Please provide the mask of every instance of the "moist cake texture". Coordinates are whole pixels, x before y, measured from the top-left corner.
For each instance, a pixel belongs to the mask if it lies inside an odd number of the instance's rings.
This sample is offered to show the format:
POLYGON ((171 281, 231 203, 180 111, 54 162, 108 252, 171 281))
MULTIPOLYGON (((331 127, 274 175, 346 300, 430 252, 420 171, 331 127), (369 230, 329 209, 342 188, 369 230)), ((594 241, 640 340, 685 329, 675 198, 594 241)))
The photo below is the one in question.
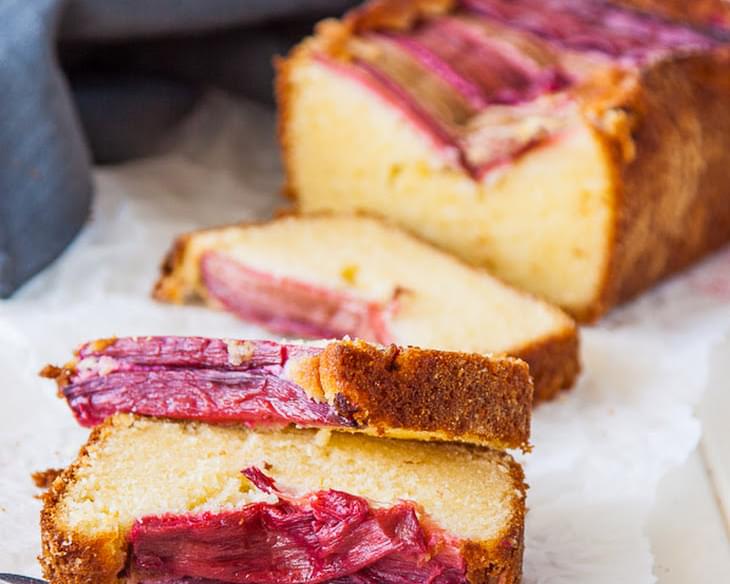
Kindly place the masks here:
MULTIPOLYGON (((193 423, 167 422, 119 414, 95 429, 76 462, 55 480, 45 498, 42 520, 44 574, 52 584, 106 584, 132 581, 137 549, 163 553, 159 545, 170 533, 169 526, 204 522, 208 530, 177 531, 187 545, 202 545, 222 530, 211 525, 241 513, 273 513, 282 502, 296 506, 289 509, 295 515, 321 498, 346 493, 347 500, 366 512, 360 499, 367 502, 367 513, 404 513, 404 503, 416 516, 422 529, 439 535, 446 549, 453 546, 464 567, 465 578, 436 582, 518 583, 521 571, 522 538, 525 488, 520 468, 507 454, 465 446, 409 442, 335 433, 326 437, 309 430, 257 433, 246 429, 193 423)), ((210 570, 191 575, 178 565, 173 575, 179 582, 189 576, 212 582, 225 582, 210 578, 210 570)), ((457 567, 460 563, 453 557, 447 561, 457 567)), ((241 573, 239 582, 248 582, 241 573)))
POLYGON ((472 263, 489 268, 504 280, 551 300, 582 320, 594 320, 611 308, 730 240, 730 212, 726 203, 730 181, 730 111, 725 105, 730 95, 730 39, 718 29, 701 29, 600 0, 466 0, 459 2, 432 0, 373 1, 339 21, 326 21, 279 65, 280 132, 287 173, 287 188, 301 212, 364 211, 385 216, 472 263))
POLYGON ((155 289, 155 298, 170 302, 195 302, 201 300, 286 336, 337 338, 346 335, 380 343, 393 343, 451 351, 510 354, 527 360, 534 380, 536 401, 550 399, 562 389, 571 386, 579 372, 577 328, 570 318, 556 308, 510 288, 481 270, 471 267, 388 224, 369 217, 324 215, 320 216, 288 216, 264 223, 223 227, 189 233, 178 238, 163 267, 163 273, 155 289))

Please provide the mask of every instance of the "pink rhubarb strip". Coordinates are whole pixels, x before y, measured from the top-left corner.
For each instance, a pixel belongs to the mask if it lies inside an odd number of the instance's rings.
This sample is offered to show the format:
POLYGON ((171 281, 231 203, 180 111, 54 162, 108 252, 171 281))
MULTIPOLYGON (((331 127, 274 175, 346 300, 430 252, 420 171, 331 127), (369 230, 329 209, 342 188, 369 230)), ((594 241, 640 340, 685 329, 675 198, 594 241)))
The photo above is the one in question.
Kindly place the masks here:
POLYGON ((208 293, 228 310, 246 321, 252 322, 283 335, 310 338, 341 338, 345 336, 386 344, 392 341, 387 326, 388 314, 395 308, 392 302, 385 304, 365 300, 339 291, 302 282, 293 278, 276 276, 253 269, 220 252, 208 251, 201 259, 202 278, 208 293))
POLYGON ((175 419, 196 420, 213 423, 242 423, 249 426, 263 426, 297 424, 304 426, 353 426, 354 422, 338 414, 334 407, 314 400, 297 384, 284 377, 287 362, 320 353, 323 349, 264 341, 227 341, 197 337, 136 337, 84 344, 77 350, 77 365, 61 375, 60 389, 79 423, 87 427, 94 426, 113 414, 121 412, 175 419))

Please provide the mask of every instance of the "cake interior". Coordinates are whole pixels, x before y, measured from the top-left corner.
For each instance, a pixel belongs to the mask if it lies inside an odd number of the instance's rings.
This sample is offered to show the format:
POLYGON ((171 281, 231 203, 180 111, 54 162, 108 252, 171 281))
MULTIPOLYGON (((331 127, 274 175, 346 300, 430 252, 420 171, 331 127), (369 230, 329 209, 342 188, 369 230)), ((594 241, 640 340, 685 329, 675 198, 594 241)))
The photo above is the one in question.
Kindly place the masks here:
POLYGON ((239 428, 152 420, 120 414, 103 428, 100 439, 90 445, 76 467, 56 510, 55 527, 73 537, 111 539, 122 546, 135 520, 151 515, 214 512, 237 509, 254 502, 277 500, 253 486, 241 471, 253 465, 262 469, 283 489, 297 497, 323 489, 335 489, 368 499, 374 506, 392 506, 403 500, 416 502, 437 525, 455 537, 486 541, 501 536, 511 520, 514 509, 522 504, 523 487, 516 478, 514 461, 506 454, 451 445, 421 444, 322 431, 292 431, 256 433, 239 428))
POLYGON ((618 194, 614 162, 632 158, 631 148, 618 153, 610 149, 597 129, 630 139, 630 119, 619 109, 588 113, 582 97, 609 104, 636 81, 639 69, 672 54, 685 54, 714 48, 718 41, 703 33, 599 2, 470 0, 451 14, 425 19, 406 32, 370 31, 349 40, 346 59, 329 55, 326 39, 318 39, 296 55, 287 71, 289 88, 285 133, 290 185, 303 212, 362 210, 386 216, 475 264, 488 267, 509 282, 543 296, 581 317, 598 298, 607 269, 618 194))
MULTIPOLYGON (((513 290, 480 271, 471 268, 392 227, 370 218, 346 216, 284 218, 265 225, 227 228, 193 234, 188 241, 182 264, 172 276, 187 294, 208 294, 201 272, 201 258, 212 250, 250 270, 267 274, 274 281, 292 281, 358 302, 382 307, 385 334, 370 340, 466 352, 507 351, 574 326, 569 318, 545 304, 513 290)), ((345 333, 357 336, 362 330, 346 330, 345 333)))

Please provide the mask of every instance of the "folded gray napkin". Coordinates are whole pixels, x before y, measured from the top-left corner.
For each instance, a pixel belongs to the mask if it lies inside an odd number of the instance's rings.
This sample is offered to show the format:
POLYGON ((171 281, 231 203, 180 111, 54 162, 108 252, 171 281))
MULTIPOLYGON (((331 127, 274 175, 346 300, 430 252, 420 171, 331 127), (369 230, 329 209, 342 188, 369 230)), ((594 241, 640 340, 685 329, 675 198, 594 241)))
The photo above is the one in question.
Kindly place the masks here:
POLYGON ((68 245, 87 218, 92 194, 91 164, 114 162, 155 152, 163 133, 190 111, 205 86, 213 85, 261 100, 271 100, 271 55, 283 52, 310 29, 314 21, 328 14, 339 14, 354 3, 349 0, 0 0, 0 223, 0 297, 6 297, 56 257, 68 245))

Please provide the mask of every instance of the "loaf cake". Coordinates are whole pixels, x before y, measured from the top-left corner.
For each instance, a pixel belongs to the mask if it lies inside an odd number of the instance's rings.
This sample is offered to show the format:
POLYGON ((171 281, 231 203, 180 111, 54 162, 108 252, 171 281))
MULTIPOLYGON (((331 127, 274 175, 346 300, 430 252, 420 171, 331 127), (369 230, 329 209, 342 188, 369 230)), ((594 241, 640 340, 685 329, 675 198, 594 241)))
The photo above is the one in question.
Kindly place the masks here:
POLYGON ((536 401, 548 399, 572 384, 579 370, 577 329, 572 320, 556 308, 506 286, 479 269, 475 269, 392 226, 366 216, 286 216, 270 222, 203 230, 179 237, 165 263, 154 293, 157 298, 169 302, 205 301, 210 305, 227 309, 242 318, 288 336, 335 338, 348 335, 384 344, 412 345, 451 351, 507 353, 527 360, 534 380, 536 401))
POLYGON ((270 341, 208 339, 199 337, 140 337, 102 340, 84 344, 76 352, 75 358, 63 367, 47 366, 41 374, 56 380, 60 395, 66 400, 79 423, 90 428, 118 412, 170 418, 270 428, 292 425, 422 440, 448 440, 488 445, 499 448, 528 448, 533 388, 527 364, 514 358, 398 347, 380 347, 361 341, 342 340, 310 344, 282 344, 270 341))
POLYGON ((336 433, 323 437, 321 432, 303 430, 262 432, 190 422, 161 421, 119 414, 96 428, 75 462, 55 480, 45 495, 41 520, 43 573, 51 584, 288 584, 332 582, 338 584, 429 582, 436 584, 515 584, 520 582, 525 488, 521 469, 506 453, 466 446, 412 442, 336 433))
POLYGON ((385 216, 475 265, 485 266, 506 281, 548 299, 587 322, 730 240, 730 37, 719 29, 700 29, 599 0, 375 0, 338 21, 328 20, 278 64, 280 136, 287 175, 287 190, 302 213, 364 211, 385 216))

